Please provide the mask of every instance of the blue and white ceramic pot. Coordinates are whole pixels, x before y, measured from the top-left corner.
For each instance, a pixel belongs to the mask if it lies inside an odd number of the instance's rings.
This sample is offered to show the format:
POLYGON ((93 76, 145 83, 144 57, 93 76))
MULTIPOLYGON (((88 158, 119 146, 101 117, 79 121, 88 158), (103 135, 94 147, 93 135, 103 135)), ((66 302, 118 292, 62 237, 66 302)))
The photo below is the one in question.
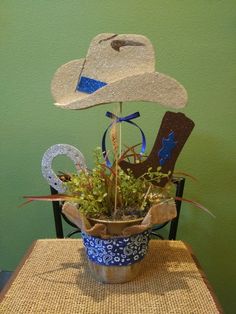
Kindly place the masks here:
POLYGON ((98 280, 105 283, 122 283, 130 281, 136 277, 141 272, 143 261, 148 249, 150 230, 143 231, 144 232, 127 237, 113 236, 107 239, 102 239, 98 237, 91 236, 85 233, 82 233, 83 240, 88 259, 90 269, 94 277, 98 280))

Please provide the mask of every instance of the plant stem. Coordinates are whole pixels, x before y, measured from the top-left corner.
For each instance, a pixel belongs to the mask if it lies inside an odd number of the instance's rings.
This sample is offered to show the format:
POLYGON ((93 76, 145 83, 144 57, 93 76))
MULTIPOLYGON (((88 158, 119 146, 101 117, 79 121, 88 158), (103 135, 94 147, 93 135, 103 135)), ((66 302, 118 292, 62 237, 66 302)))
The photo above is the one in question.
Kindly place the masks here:
MULTIPOLYGON (((122 141, 122 123, 120 123, 119 128, 119 158, 121 157, 121 153, 122 141)), ((123 115, 122 114, 122 104, 124 103, 120 102, 119 105, 119 116, 123 115)))
POLYGON ((151 184, 150 184, 146 193, 143 199, 143 201, 141 205, 141 210, 145 209, 144 208, 144 204, 149 193, 151 188, 151 184))
MULTIPOLYGON (((118 158, 117 150, 115 150, 115 185, 115 192, 114 209, 114 217, 116 217, 117 211, 118 192, 118 160, 121 156, 122 137, 122 132, 121 123, 119 123, 119 156, 118 158)), ((119 103, 118 112, 118 113, 119 118, 122 114, 122 102, 119 103)))
POLYGON ((117 211, 117 199, 118 189, 117 191, 118 185, 118 160, 116 157, 115 170, 115 195, 114 210, 114 217, 116 217, 117 211))

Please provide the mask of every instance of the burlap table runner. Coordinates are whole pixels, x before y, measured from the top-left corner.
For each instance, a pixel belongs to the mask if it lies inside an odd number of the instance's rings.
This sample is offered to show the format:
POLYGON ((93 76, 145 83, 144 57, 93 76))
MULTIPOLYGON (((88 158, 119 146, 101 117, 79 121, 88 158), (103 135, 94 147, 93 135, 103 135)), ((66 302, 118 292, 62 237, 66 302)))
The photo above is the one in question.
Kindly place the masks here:
POLYGON ((0 313, 64 313, 85 313, 114 314, 123 313, 127 314, 168 313, 218 313, 222 311, 217 305, 200 272, 187 246, 182 241, 165 241, 151 240, 149 251, 144 263, 144 272, 132 282, 121 284, 103 284, 95 281, 87 268, 82 241, 78 239, 55 239, 53 240, 38 240, 23 264, 8 290, 2 293, 2 301, 0 307, 0 313))

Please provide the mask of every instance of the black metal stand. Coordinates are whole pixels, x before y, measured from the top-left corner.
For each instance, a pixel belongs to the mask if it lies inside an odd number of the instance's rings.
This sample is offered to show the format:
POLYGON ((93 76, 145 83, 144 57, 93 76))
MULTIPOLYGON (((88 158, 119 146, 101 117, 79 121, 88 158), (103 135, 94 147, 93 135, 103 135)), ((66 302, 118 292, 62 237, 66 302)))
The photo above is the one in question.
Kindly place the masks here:
MULTIPOLYGON (((76 233, 80 233, 81 231, 78 227, 69 220, 62 212, 62 203, 58 201, 53 201, 52 204, 53 208, 54 218, 56 233, 57 238, 64 238, 63 225, 62 221, 62 217, 66 222, 74 228, 74 230, 70 232, 66 235, 66 237, 70 237, 74 234, 76 233)), ((50 185, 51 194, 53 195, 58 194, 57 190, 56 190, 51 186, 50 185)))
MULTIPOLYGON (((176 238, 177 231, 180 214, 181 209, 182 201, 178 200, 175 200, 176 204, 177 216, 171 222, 170 230, 168 239, 171 240, 175 240, 176 238)), ((182 198, 184 190, 185 180, 185 178, 177 178, 179 179, 175 179, 174 183, 176 184, 176 197, 178 197, 182 198)))
MULTIPOLYGON (((163 228, 168 224, 170 223, 170 226, 168 239, 171 240, 175 240, 176 238, 177 231, 180 214, 181 209, 182 201, 178 200, 175 200, 176 204, 177 216, 172 220, 153 228, 151 234, 152 235, 164 240, 164 237, 158 233, 156 232, 163 228)), ((175 196, 181 198, 183 195, 185 182, 185 178, 179 177, 181 178, 173 178, 173 182, 176 186, 176 192, 175 196)))

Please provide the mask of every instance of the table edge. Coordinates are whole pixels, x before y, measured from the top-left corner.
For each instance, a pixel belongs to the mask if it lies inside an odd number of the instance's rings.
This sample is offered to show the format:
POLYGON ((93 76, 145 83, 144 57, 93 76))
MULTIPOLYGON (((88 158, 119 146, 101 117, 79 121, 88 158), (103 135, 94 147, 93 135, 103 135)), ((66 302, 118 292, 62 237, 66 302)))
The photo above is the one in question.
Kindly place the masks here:
POLYGON ((214 289, 207 278, 205 273, 199 261, 195 255, 192 248, 190 244, 189 244, 184 241, 183 242, 184 244, 187 248, 202 278, 209 291, 220 314, 224 314, 224 311, 215 293, 215 291, 214 289))
POLYGON ((21 259, 19 263, 11 276, 3 288, 0 292, 0 302, 3 300, 7 292, 10 288, 15 279, 20 271, 24 265, 26 261, 32 252, 37 242, 37 240, 35 240, 28 249, 21 259))

